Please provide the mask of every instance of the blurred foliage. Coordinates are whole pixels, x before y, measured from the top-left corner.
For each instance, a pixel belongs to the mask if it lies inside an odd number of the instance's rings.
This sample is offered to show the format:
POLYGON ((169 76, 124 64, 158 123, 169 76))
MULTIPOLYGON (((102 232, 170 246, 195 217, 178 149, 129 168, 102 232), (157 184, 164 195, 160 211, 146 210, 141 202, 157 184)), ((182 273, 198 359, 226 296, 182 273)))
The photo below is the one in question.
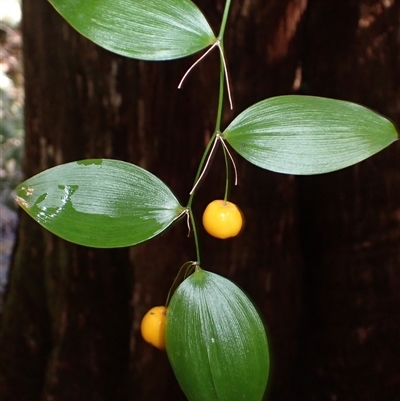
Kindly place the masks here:
MULTIPOLYGON (((14 209, 16 207, 13 200, 13 191, 17 184, 22 180, 21 163, 23 148, 23 139, 24 135, 23 122, 23 79, 21 45, 21 34, 17 25, 15 25, 15 18, 11 20, 2 16, 2 21, 0 25, 0 139, 0 203, 14 209)), ((3 0, 1 5, 6 5, 9 3, 3 0)), ((10 4, 16 3, 11 1, 10 4)))

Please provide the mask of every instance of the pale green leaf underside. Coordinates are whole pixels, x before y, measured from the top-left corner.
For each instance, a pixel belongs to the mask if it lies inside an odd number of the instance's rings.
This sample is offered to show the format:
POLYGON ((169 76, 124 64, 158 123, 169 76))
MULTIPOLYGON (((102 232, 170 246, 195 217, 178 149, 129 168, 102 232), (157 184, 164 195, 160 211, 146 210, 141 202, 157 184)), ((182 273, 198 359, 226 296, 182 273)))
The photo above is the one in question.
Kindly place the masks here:
POLYGON ((202 270, 197 270, 179 286, 172 298, 167 310, 166 331, 166 344, 168 356, 178 381, 189 401, 234 401, 238 400, 255 401, 262 400, 267 382, 269 367, 269 351, 264 326, 257 312, 248 297, 234 284, 221 276, 202 270))
POLYGON ((183 57, 194 53, 205 48, 216 41, 215 35, 202 13, 194 3, 189 0, 120 0, 116 1, 106 0, 48 0, 70 25, 84 36, 101 46, 115 53, 129 57, 146 60, 165 60, 183 57))
POLYGON ((51 232, 69 241, 86 246, 106 248, 129 246, 148 240, 166 229, 184 210, 168 187, 154 175, 135 165, 117 160, 103 159, 91 159, 61 165, 47 170, 27 180, 16 188, 16 201, 34 219, 51 232))
POLYGON ((326 173, 346 167, 361 161, 380 151, 399 138, 394 126, 389 120, 366 108, 353 103, 320 97, 289 95, 270 98, 250 107, 241 113, 227 128, 222 135, 235 150, 250 162, 260 167, 277 172, 302 175, 326 173))

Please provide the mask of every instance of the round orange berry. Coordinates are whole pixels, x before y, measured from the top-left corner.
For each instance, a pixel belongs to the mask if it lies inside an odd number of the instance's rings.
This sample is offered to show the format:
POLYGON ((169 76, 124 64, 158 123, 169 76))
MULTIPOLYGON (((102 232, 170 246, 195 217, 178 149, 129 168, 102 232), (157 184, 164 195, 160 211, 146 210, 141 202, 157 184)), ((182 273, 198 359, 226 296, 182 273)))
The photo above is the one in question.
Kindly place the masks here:
POLYGON ((203 214, 203 226, 208 233, 216 238, 225 239, 238 235, 242 228, 243 224, 243 217, 241 212, 237 205, 228 201, 220 200, 213 200, 206 208, 203 214))
POLYGON ((145 315, 142 320, 141 325, 141 333, 144 340, 160 350, 165 350, 165 330, 166 308, 165 306, 158 306, 150 309, 145 315))

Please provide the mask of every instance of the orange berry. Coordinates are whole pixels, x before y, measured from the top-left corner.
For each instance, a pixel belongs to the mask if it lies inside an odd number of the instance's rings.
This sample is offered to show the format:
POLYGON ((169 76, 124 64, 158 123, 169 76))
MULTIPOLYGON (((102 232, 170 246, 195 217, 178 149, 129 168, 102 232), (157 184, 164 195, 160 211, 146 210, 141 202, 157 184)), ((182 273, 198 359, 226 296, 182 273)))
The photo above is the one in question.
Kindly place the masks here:
POLYGON ((216 238, 225 239, 238 235, 242 228, 243 224, 243 217, 241 211, 235 204, 228 201, 220 200, 213 200, 206 208, 203 214, 203 226, 208 233, 216 238))
POLYGON ((166 308, 165 306, 158 306, 150 309, 145 315, 142 320, 141 325, 141 333, 144 340, 160 350, 165 350, 165 330, 166 308))

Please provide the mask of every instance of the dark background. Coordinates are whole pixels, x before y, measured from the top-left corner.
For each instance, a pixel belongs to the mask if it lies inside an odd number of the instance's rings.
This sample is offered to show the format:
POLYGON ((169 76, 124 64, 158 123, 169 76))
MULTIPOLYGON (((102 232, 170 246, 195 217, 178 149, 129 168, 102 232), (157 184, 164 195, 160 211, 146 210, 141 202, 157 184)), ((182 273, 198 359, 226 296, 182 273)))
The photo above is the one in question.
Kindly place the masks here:
MULTIPOLYGON (((247 227, 240 237, 224 242, 200 233, 204 268, 227 276, 251 295, 267 323, 272 355, 272 369, 267 400, 272 401, 399 401, 400 397, 400 147, 398 142, 366 161, 338 172, 310 177, 297 177, 260 170, 235 155, 239 174, 239 185, 231 191, 231 200, 240 205, 246 217, 247 227)), ((1 322, 0 341, 0 399, 7 401, 142 401, 185 400, 164 354, 144 343, 138 331, 141 318, 150 307, 163 304, 181 264, 196 257, 192 238, 187 238, 186 224, 179 224, 155 239, 131 249, 97 250, 69 244, 45 231, 25 214, 21 214, 18 238, 1 322)), ((147 62, 125 59, 101 49, 72 30, 45 0, 23 0, 24 61, 26 89, 25 111, 26 139, 24 172, 28 177, 54 165, 90 157, 119 158, 145 167, 163 180, 185 205, 202 152, 215 124, 219 72, 217 51, 192 72, 181 91, 176 88, 183 74, 199 55, 169 62, 147 62)), ((400 5, 398 0, 235 0, 232 5, 225 41, 236 110, 224 112, 224 126, 246 107, 269 96, 292 93, 304 93, 354 101, 382 113, 400 126, 400 5)), ((224 172, 222 157, 217 157, 194 202, 198 219, 208 201, 223 196, 224 172)), ((223 0, 196 0, 217 33, 223 9, 223 0)))

